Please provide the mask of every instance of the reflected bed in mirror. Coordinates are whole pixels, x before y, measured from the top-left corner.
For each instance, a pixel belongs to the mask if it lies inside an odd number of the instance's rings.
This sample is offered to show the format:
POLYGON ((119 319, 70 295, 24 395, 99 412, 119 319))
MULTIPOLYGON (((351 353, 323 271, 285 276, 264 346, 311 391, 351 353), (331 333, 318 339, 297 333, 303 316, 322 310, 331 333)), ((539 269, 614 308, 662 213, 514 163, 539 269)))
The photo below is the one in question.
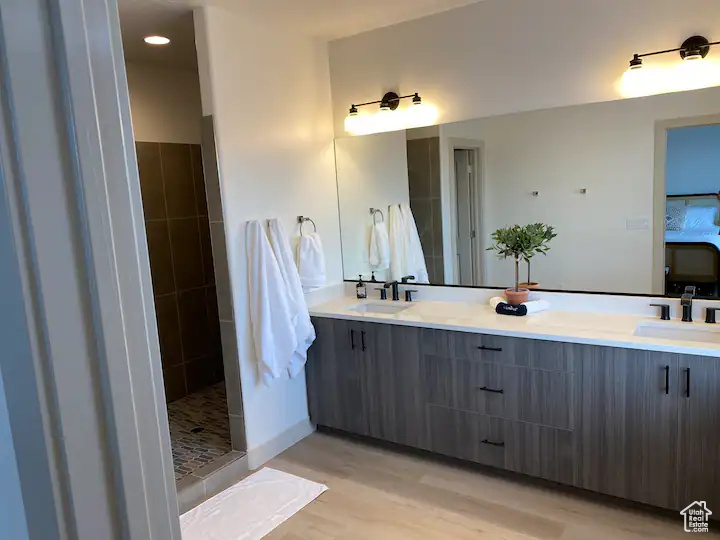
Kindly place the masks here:
POLYGON ((687 92, 511 114, 411 130, 335 139, 336 161, 345 279, 369 279, 373 271, 378 282, 417 272, 422 265, 431 284, 505 288, 514 285, 513 258, 501 259, 490 248, 494 230, 510 226, 543 223, 554 227, 557 237, 550 241, 548 254, 533 257, 529 279, 525 261, 520 262, 520 281, 536 281, 541 289, 634 294, 679 294, 688 285, 696 285, 700 296, 717 296, 720 292, 720 220, 718 216, 720 179, 720 87, 687 92), (417 229, 419 247, 391 223, 392 207, 406 207, 417 229), (371 247, 374 222, 384 222, 389 231, 389 261, 371 247))

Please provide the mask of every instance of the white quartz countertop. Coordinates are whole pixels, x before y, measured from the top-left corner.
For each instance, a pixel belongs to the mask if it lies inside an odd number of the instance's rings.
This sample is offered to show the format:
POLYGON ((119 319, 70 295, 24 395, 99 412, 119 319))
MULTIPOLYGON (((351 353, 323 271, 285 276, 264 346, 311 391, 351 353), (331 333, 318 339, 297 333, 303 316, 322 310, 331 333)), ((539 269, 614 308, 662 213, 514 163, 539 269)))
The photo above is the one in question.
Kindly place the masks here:
POLYGON ((633 335, 639 324, 662 327, 668 325, 701 331, 711 329, 704 322, 684 323, 634 315, 624 315, 555 310, 550 310, 521 317, 498 315, 488 304, 433 301, 417 301, 412 303, 372 300, 360 300, 350 297, 342 297, 310 308, 311 316, 370 322, 506 336, 615 347, 720 357, 720 325, 711 328, 717 332, 718 342, 685 341, 633 335), (409 306, 406 310, 393 314, 365 313, 352 309, 363 303, 378 305, 409 306))

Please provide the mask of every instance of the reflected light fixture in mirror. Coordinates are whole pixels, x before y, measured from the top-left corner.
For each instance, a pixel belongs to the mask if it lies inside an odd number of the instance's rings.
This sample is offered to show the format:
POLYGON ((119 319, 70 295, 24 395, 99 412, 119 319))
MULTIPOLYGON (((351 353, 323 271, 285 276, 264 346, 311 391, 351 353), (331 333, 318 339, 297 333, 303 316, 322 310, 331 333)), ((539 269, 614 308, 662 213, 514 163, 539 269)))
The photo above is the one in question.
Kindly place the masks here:
POLYGON ((706 59, 711 47, 720 43, 720 42, 710 42, 703 36, 694 36, 684 41, 682 45, 677 48, 634 55, 630 62, 629 68, 624 74, 620 83, 620 91, 627 97, 636 97, 657 94, 691 90, 720 85, 720 64, 712 60, 706 59), (683 62, 673 66, 663 67, 646 67, 643 60, 648 57, 661 55, 678 52, 683 62))
POLYGON ((436 122, 438 116, 437 109, 433 106, 424 103, 418 93, 403 96, 399 96, 393 92, 388 92, 379 100, 351 106, 349 113, 344 122, 346 132, 356 135, 361 135, 400 130, 431 125, 436 122), (360 113, 358 108, 379 104, 379 108, 374 112, 369 111, 360 113), (400 108, 400 101, 412 97, 412 104, 407 108, 400 108))

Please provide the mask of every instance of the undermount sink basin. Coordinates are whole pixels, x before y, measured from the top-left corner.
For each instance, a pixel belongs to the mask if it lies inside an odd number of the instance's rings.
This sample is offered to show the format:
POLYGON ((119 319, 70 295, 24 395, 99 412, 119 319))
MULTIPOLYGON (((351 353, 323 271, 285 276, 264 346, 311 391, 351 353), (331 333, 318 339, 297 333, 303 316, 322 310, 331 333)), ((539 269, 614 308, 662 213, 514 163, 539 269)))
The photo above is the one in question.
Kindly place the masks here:
POLYGON ((410 306, 401 304, 379 303, 362 303, 349 309, 361 313, 390 314, 397 314, 409 308, 410 306))
POLYGON ((690 341, 720 344, 720 326, 691 323, 653 322, 653 323, 646 322, 638 325, 634 333, 635 336, 656 338, 681 341, 690 341))

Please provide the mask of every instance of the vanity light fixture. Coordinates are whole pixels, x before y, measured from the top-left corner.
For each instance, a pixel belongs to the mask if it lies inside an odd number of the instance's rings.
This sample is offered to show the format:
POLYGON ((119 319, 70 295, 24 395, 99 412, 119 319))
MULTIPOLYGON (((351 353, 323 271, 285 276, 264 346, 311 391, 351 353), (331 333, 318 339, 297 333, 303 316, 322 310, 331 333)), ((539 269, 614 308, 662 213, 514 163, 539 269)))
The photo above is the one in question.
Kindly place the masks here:
POLYGON ((401 96, 394 92, 388 92, 379 100, 351 105, 348 115, 345 120, 345 130, 356 135, 398 130, 415 127, 431 125, 437 118, 437 111, 434 107, 423 104, 422 98, 417 93, 401 96), (374 113, 360 115, 357 108, 378 105, 378 110, 374 113), (399 109, 401 100, 412 98, 412 105, 407 109, 399 109))
POLYGON ((685 61, 701 60, 707 56, 712 46, 720 44, 720 42, 711 42, 706 38, 702 36, 694 36, 685 40, 681 46, 677 48, 669 49, 634 55, 630 62, 629 70, 636 70, 643 67, 643 58, 665 54, 669 53, 678 52, 681 58, 685 61))
POLYGON ((629 64, 629 68, 621 79, 620 90, 625 96, 634 97, 704 88, 720 85, 720 63, 713 59, 702 61, 710 52, 711 47, 720 44, 720 42, 711 42, 703 36, 692 36, 684 41, 680 47, 669 49, 639 54, 634 54, 629 64), (683 62, 675 65, 662 64, 655 66, 646 67, 644 60, 649 57, 664 55, 669 53, 678 53, 683 62))

